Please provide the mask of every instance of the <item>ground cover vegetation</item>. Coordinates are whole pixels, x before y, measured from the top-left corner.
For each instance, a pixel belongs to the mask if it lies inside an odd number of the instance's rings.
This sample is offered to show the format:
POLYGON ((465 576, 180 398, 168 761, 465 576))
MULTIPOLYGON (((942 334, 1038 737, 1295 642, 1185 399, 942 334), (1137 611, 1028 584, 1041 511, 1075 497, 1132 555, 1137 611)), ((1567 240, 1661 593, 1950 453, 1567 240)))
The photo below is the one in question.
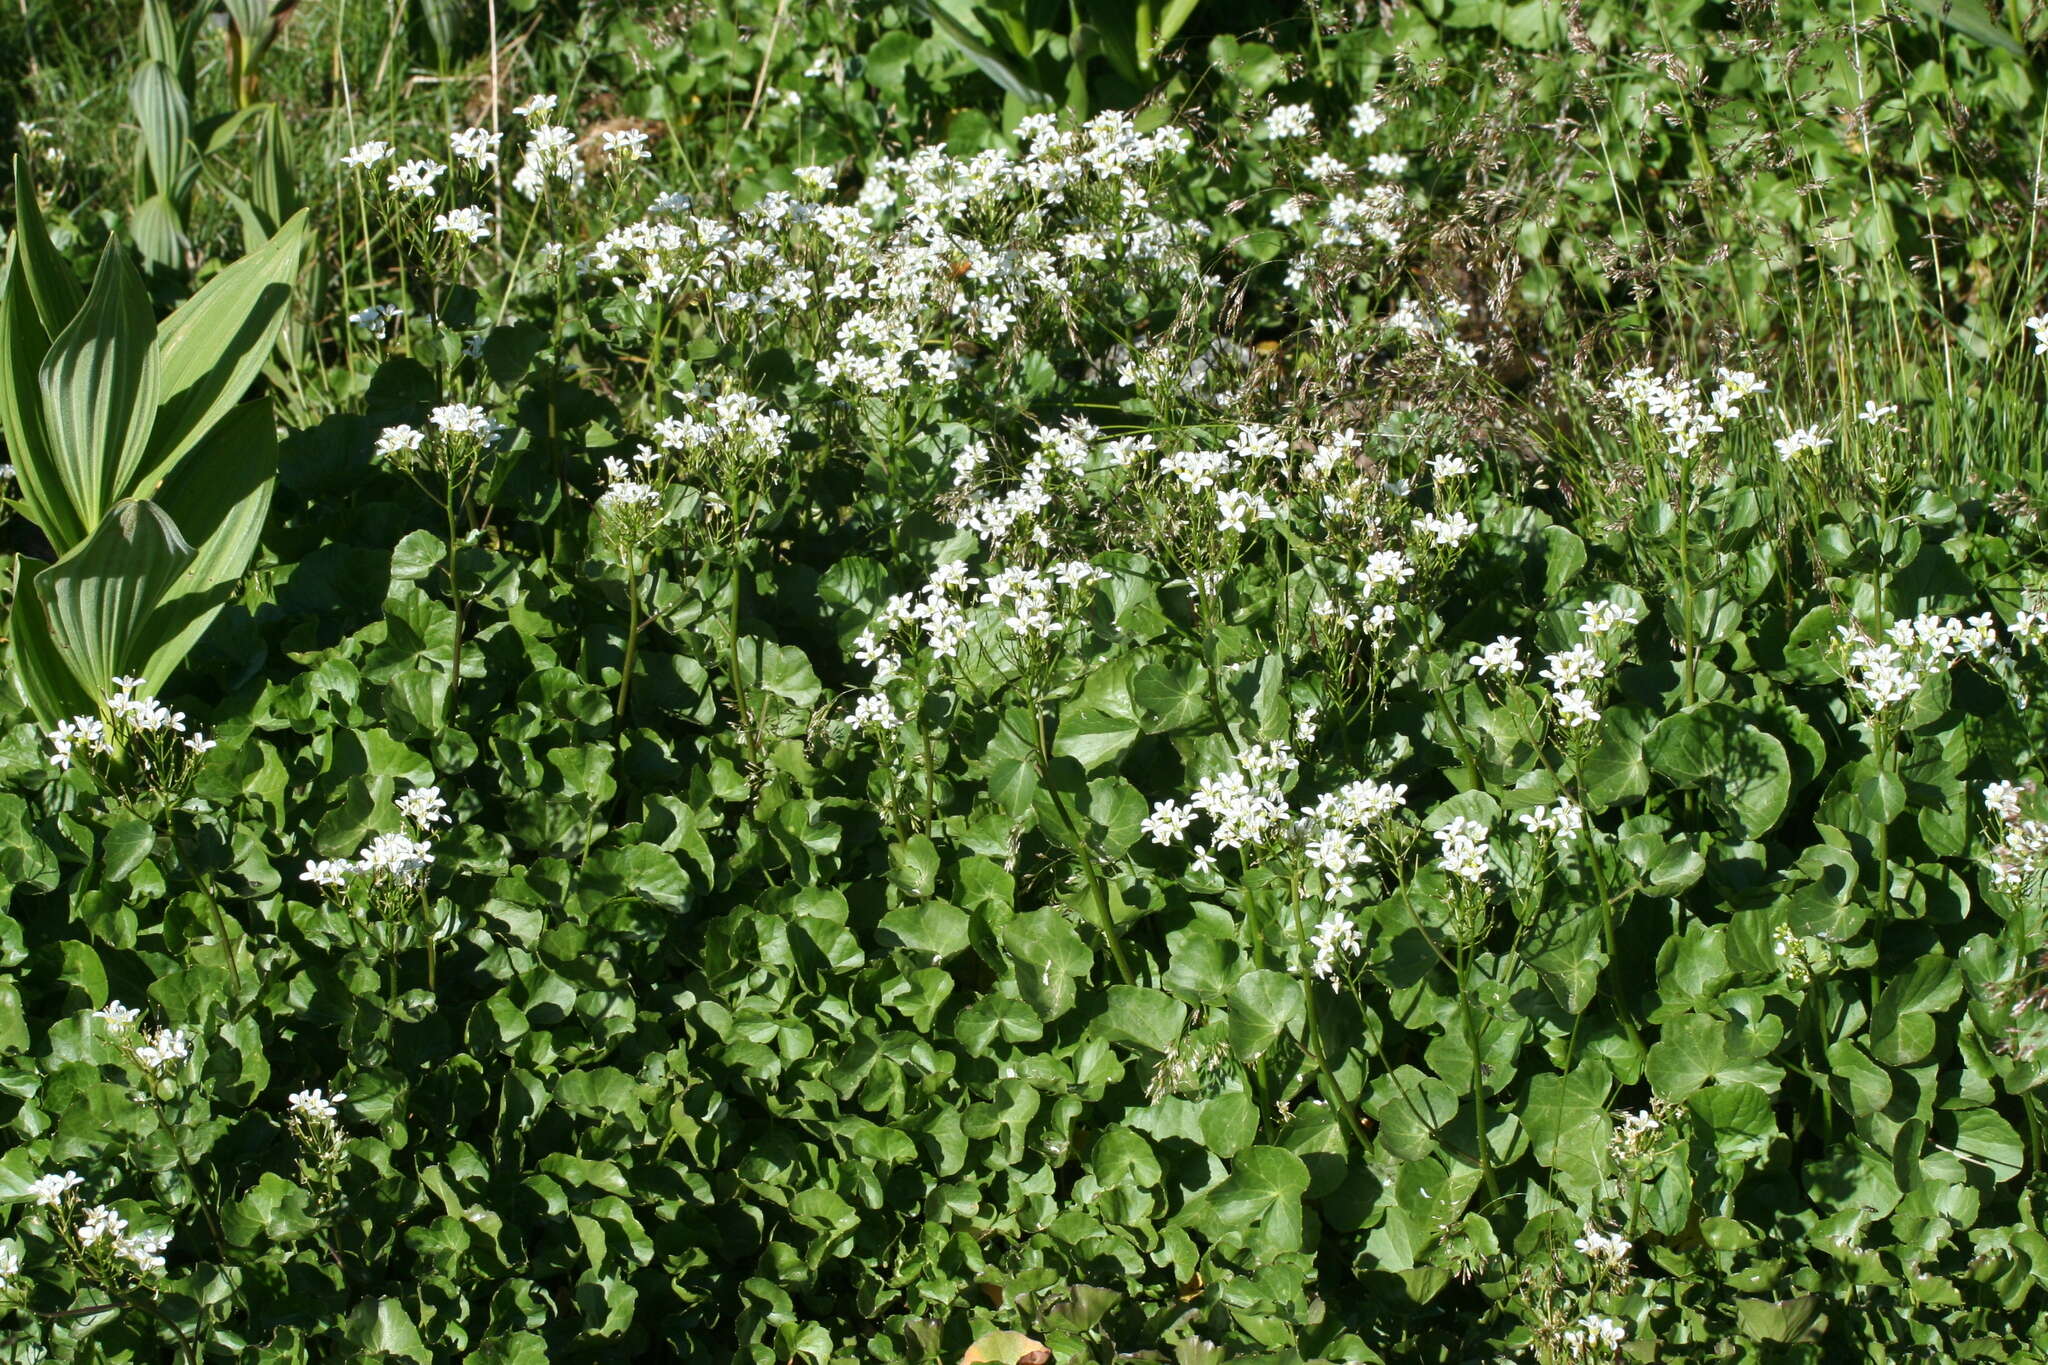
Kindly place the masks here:
POLYGON ((10 1360, 1523 1361, 2041 1360, 2048 1240, 2041 1230, 2047 603, 2042 5, 1439 0, 1380 5, 930 0, 913 4, 29 3, 0 18, 8 245, 0 288, 6 647, 0 737, 0 1355, 10 1360))

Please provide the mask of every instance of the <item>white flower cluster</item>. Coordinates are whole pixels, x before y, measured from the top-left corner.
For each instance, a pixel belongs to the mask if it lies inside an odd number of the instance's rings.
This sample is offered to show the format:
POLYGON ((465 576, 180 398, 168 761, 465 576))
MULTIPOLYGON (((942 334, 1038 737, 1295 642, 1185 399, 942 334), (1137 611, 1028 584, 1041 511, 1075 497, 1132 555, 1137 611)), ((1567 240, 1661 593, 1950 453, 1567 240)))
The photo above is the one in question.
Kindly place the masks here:
POLYGON ((319 1089, 296 1091, 287 1098, 288 1109, 293 1116, 313 1122, 330 1123, 335 1122, 339 1112, 336 1106, 347 1099, 346 1093, 338 1091, 329 1096, 319 1089))
POLYGON ((1520 638, 1503 634, 1468 657, 1467 662, 1479 676, 1486 677, 1498 674, 1518 674, 1523 666, 1519 654, 1520 638))
POLYGON ((486 445, 493 444, 506 429, 489 416, 483 408, 467 404, 455 403, 435 407, 430 414, 430 424, 447 437, 471 437, 486 445))
POLYGON ((1625 1165, 1638 1161, 1649 1154, 1656 1145, 1665 1126, 1661 1119, 1652 1111, 1638 1110, 1621 1115, 1611 1139, 1610 1148, 1615 1159, 1625 1165))
POLYGON ((436 194, 438 178, 447 172, 448 167, 431 159, 419 158, 400 163, 386 178, 386 187, 392 194, 416 199, 429 198, 436 194))
POLYGON ((1885 630, 1882 639, 1873 639, 1855 624, 1838 627, 1839 647, 1844 655, 1844 674, 1852 694, 1874 717, 1906 702, 1922 690, 1928 678, 1945 673, 1960 659, 1985 657, 1998 650, 2000 642, 1995 619, 1988 612, 1964 620, 1927 614, 1894 620, 1885 630))
POLYGON ((1005 567, 983 581, 979 603, 1002 612, 1001 625, 1019 638, 1047 638, 1062 632, 1069 623, 1070 613, 1060 610, 1063 589, 1067 589, 1066 601, 1073 601, 1071 590, 1088 587, 1110 578, 1109 572, 1080 559, 1058 562, 1043 569, 1020 566, 1005 567))
POLYGON ((1447 873, 1471 885, 1482 884, 1487 876, 1490 847, 1488 842, 1489 830, 1483 823, 1464 817, 1454 817, 1434 832, 1439 848, 1438 866, 1447 873))
POLYGON ((1609 1356, 1618 1351, 1627 1339, 1626 1329, 1618 1321, 1598 1314, 1587 1314, 1579 1319, 1576 1327, 1566 1330, 1562 1335, 1562 1341, 1570 1358, 1576 1360, 1609 1356))
POLYGON ((2024 320, 2024 325, 2033 335, 2035 343, 2034 355, 2048 355, 2048 313, 2030 316, 2024 320))
POLYGON ((190 1056, 190 1038, 181 1030, 162 1028, 150 1030, 139 1027, 141 1011, 113 999, 105 1006, 92 1012, 92 1016, 106 1023, 109 1038, 144 1071, 154 1079, 164 1077, 190 1056))
POLYGON ((1702 399, 1699 380, 1682 378, 1673 372, 1659 379, 1649 367, 1635 367, 1611 382, 1606 392, 1638 416, 1656 422, 1669 442, 1668 453, 1687 458, 1703 450, 1712 437, 1724 431, 1724 423, 1736 419, 1746 398, 1766 392, 1768 387, 1753 373, 1723 368, 1716 370, 1717 385, 1710 397, 1702 399))
POLYGON ((376 340, 383 340, 388 336, 391 323, 407 311, 402 307, 384 304, 373 304, 360 311, 349 316, 350 323, 376 340))
POLYGON ((450 152, 453 160, 471 165, 482 171, 494 170, 499 160, 499 145, 503 134, 484 127, 469 127, 450 133, 450 152))
POLYGON ((1583 1237, 1574 1240, 1575 1249, 1590 1259, 1610 1264, 1620 1264, 1628 1257, 1633 1245, 1629 1240, 1618 1235, 1605 1234, 1589 1224, 1583 1237))
POLYGON ((870 626, 855 640, 854 653, 858 663, 875 669, 875 685, 886 684, 902 673, 904 649, 923 646, 934 660, 957 658, 982 626, 1000 629, 1003 638, 1025 641, 1046 640, 1063 633, 1077 616, 1088 593, 1111 574, 1085 560, 1071 559, 1040 566, 1009 565, 982 579, 971 574, 965 561, 951 561, 939 567, 919 592, 892 595, 870 626))
POLYGON ((346 1092, 338 1091, 328 1094, 319 1089, 295 1091, 287 1098, 287 1128, 304 1152, 318 1165, 325 1165, 340 1159, 347 1137, 339 1123, 339 1105, 348 1098, 346 1092))
MULTIPOLYGON (((102 1253, 128 1264, 137 1275, 162 1271, 166 1264, 164 1253, 173 1240, 172 1233, 130 1233, 128 1220, 108 1205, 95 1205, 86 1210, 74 1229, 70 1228, 77 1211, 77 1201, 73 1192, 85 1182, 74 1170, 59 1175, 47 1174, 30 1183, 29 1190, 38 1205, 55 1210, 70 1238, 87 1254, 102 1253)), ((10 1255, 7 1265, 0 1267, 0 1278, 19 1272, 19 1259, 10 1255)))
POLYGON ((422 887, 434 859, 430 842, 422 837, 435 823, 447 823, 446 803, 437 786, 420 786, 395 799, 397 812, 412 826, 412 831, 395 831, 378 834, 352 859, 307 860, 300 879, 327 891, 345 893, 360 884, 374 892, 383 890, 410 891, 422 887))
POLYGON ((490 224, 494 216, 491 212, 478 206, 468 206, 435 215, 432 225, 432 232, 462 239, 473 246, 489 239, 491 234, 490 224))
POLYGON ((1833 439, 1823 434, 1818 426, 1792 428, 1787 435, 1773 441, 1773 446, 1782 461, 1788 463, 1800 455, 1817 452, 1831 447, 1834 443, 1833 439))
POLYGON ((1310 970, 1319 979, 1335 982, 1340 960, 1357 958, 1362 953, 1362 940, 1354 922, 1342 912, 1331 910, 1321 919, 1311 937, 1310 946, 1315 951, 1310 970))
POLYGON ((44 737, 51 744, 50 766, 68 772, 79 757, 104 757, 121 750, 133 754, 148 780, 174 786, 186 775, 190 762, 217 747, 217 743, 198 730, 188 730, 184 713, 172 711, 151 695, 138 692, 145 680, 134 677, 117 677, 112 680, 114 691, 104 700, 105 717, 77 715, 62 721, 44 737))
POLYGON ((163 1254, 173 1239, 170 1233, 129 1233, 127 1220, 107 1205, 97 1205, 88 1210, 76 1233, 80 1246, 89 1249, 101 1244, 112 1249, 113 1254, 128 1261, 138 1272, 147 1273, 163 1270, 167 1262, 163 1254))
POLYGON ((1560 795, 1554 803, 1535 806, 1521 812, 1517 817, 1523 828, 1533 834, 1547 835, 1561 843, 1569 842, 1585 827, 1585 809, 1566 796, 1560 795))
MULTIPOLYGON (((1193 871, 1204 874, 1214 870, 1216 850, 1236 848, 1265 853, 1284 847, 1300 856, 1325 901, 1337 903, 1356 891, 1356 871, 1372 862, 1369 835, 1405 803, 1406 786, 1361 779, 1324 794, 1297 812, 1289 808, 1284 781, 1299 768, 1299 760, 1286 742, 1246 747, 1235 756, 1235 771, 1203 778, 1185 802, 1169 799, 1157 801, 1140 828, 1147 837, 1159 845, 1179 844, 1198 818, 1207 817, 1212 827, 1207 842, 1191 844, 1193 871)), ((1338 948, 1355 952, 1356 936, 1325 917, 1313 942, 1324 977, 1338 948)))
POLYGON ((395 151, 391 143, 381 140, 372 140, 352 148, 338 159, 340 165, 353 169, 366 169, 376 165, 392 156, 395 151))
POLYGON ((534 124, 522 154, 522 162, 512 181, 514 191, 530 201, 538 201, 553 182, 560 182, 573 194, 580 191, 588 181, 586 167, 576 148, 577 138, 572 129, 542 121, 556 108, 554 96, 538 96, 514 110, 517 115, 522 108, 529 111, 522 115, 534 124))
POLYGON ((1989 860, 1993 884, 2001 889, 2014 890, 2028 886, 2048 871, 2048 822, 2026 816, 2025 801, 2036 793, 2036 784, 2030 782, 2022 786, 2002 781, 1989 784, 1984 793, 1985 805, 1993 820, 1998 840, 1989 860))
POLYGON ((767 461, 781 456, 787 449, 790 417, 758 398, 740 391, 704 392, 676 390, 671 394, 685 404, 686 411, 680 415, 656 421, 650 433, 662 451, 684 454, 707 452, 727 459, 740 458, 767 461))

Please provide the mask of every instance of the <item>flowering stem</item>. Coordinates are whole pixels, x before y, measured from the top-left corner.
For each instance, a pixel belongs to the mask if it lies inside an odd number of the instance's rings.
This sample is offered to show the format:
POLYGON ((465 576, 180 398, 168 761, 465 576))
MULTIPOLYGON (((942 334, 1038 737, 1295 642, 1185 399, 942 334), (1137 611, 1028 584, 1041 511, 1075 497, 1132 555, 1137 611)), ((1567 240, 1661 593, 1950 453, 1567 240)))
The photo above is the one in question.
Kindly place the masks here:
POLYGON ((1482 1038, 1466 981, 1471 957, 1470 948, 1461 948, 1457 970, 1460 1006, 1471 1056, 1471 1095, 1474 1108, 1474 1141, 1482 1176, 1490 1197, 1497 1200, 1500 1194, 1487 1141, 1487 1117, 1482 1038))
POLYGON ((1089 902, 1096 912, 1096 927, 1107 945, 1121 981, 1126 985, 1135 984, 1135 978, 1113 922, 1107 889, 1087 850, 1084 831, 1062 795, 1050 782, 1051 758, 1043 708, 1034 697, 1033 704, 1039 760, 1039 776, 1041 787, 1052 796, 1055 808, 1071 834, 1083 874, 1089 885, 1089 902))
POLYGON ((452 726, 456 713, 462 661, 464 602, 460 590, 457 560, 458 543, 457 532, 457 497, 452 471, 448 474, 446 491, 443 501, 446 520, 447 564, 449 588, 454 615, 454 627, 449 684, 445 704, 445 723, 452 726))
POLYGON ((641 627, 640 564, 637 552, 629 552, 627 559, 627 591, 629 612, 619 684, 614 707, 615 716, 622 727, 624 723, 630 683, 636 659, 637 636, 641 627))
POLYGON ((192 856, 178 830, 174 819, 170 826, 173 843, 185 865, 200 885, 209 902, 228 963, 232 985, 238 1008, 243 994, 243 988, 235 942, 229 934, 225 914, 220 903, 220 898, 207 872, 192 856))
POLYGON ((742 580, 738 549, 735 545, 730 577, 731 597, 729 612, 729 637, 731 660, 731 676, 735 705, 746 741, 750 759, 758 765, 759 759, 753 722, 745 694, 746 688, 741 668, 740 631, 742 580))
MULTIPOLYGON (((1318 1076, 1319 1087, 1326 1099, 1343 1116, 1358 1144, 1361 1155, 1369 1149, 1369 1138, 1363 1118, 1340 1086, 1328 1062, 1319 1019, 1319 1010, 1313 975, 1303 979, 1305 1010, 1304 1048, 1318 1076)), ((1289 894, 1294 913, 1297 941, 1308 942, 1308 930, 1303 913, 1303 902, 1297 880, 1291 876, 1289 894)), ((1252 938, 1256 944, 1263 936, 1254 932, 1252 938)))

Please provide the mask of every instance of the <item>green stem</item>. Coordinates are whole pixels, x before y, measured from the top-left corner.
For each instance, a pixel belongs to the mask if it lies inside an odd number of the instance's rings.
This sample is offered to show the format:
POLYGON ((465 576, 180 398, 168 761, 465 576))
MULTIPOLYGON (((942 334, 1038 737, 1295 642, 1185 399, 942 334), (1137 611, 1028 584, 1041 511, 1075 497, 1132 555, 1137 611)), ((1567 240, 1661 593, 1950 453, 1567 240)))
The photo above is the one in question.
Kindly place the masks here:
POLYGON ((636 659, 637 636, 641 627, 641 607, 639 583, 639 559, 635 553, 627 556, 627 582, 629 613, 619 685, 614 710, 618 723, 624 725, 630 683, 636 659))
POLYGON ((1063 796, 1050 782, 1051 757, 1043 707, 1034 696, 1032 701, 1039 761, 1038 765, 1040 785, 1053 799, 1055 809, 1070 832, 1082 872, 1089 886, 1089 901, 1096 911, 1096 928, 1105 941, 1121 981, 1126 985, 1135 984, 1136 979, 1112 919, 1107 888, 1087 851, 1085 832, 1063 796))
POLYGON ((446 698, 444 723, 452 727, 455 718, 462 665, 464 601, 460 589, 457 555, 458 551, 457 500, 451 473, 443 501, 446 520, 447 566, 450 593, 454 616, 454 628, 449 685, 446 698))

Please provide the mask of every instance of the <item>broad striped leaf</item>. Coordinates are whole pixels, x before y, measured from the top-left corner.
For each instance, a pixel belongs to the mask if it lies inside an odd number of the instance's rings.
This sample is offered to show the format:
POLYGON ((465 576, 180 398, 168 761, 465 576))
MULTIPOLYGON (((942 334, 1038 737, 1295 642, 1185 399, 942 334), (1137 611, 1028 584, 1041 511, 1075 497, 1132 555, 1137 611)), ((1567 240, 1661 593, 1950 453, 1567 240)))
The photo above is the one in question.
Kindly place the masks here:
POLYGON ((122 249, 110 242, 84 306, 53 342, 39 369, 44 415, 56 466, 82 523, 89 528, 132 488, 147 453, 158 391, 156 327, 139 278, 122 249))
POLYGON ((55 468, 43 417, 38 371, 50 344, 28 288, 21 238, 18 234, 8 251, 4 271, 0 271, 0 434, 4 434, 22 493, 21 504, 29 519, 36 523, 60 555, 83 538, 85 529, 55 468))
POLYGON ((305 239, 306 211, 302 209, 259 249, 221 271, 164 322, 159 335, 163 399, 150 440, 148 466, 138 491, 147 492, 169 476, 175 463, 241 400, 267 357, 286 312, 305 239))
POLYGON ((160 193, 170 192, 183 181, 189 162, 195 159, 190 143, 191 127, 188 101, 171 68, 158 60, 142 63, 130 83, 130 107, 141 129, 143 146, 154 187, 160 193))
POLYGON ((278 458, 273 415, 268 400, 259 400, 233 409, 174 471, 154 498, 195 551, 146 624, 137 652, 144 675, 157 682, 168 679, 227 602, 255 554, 270 504, 278 458))
POLYGON ((20 554, 15 557, 14 588, 7 629, 9 639, 8 672, 15 689, 43 725, 50 728, 69 716, 93 713, 97 708, 96 693, 84 687, 55 646, 49 621, 35 587, 39 575, 49 567, 20 554))
MULTIPOLYGON (((113 678, 143 666, 138 650, 148 618, 195 554, 168 515, 155 502, 128 499, 114 506, 82 545, 35 576, 34 591, 43 608, 55 648, 77 680, 95 694, 105 693, 113 678)), ((165 679, 143 673, 153 691, 165 679)))
POLYGON ((12 248, 23 257, 24 277, 46 335, 56 335, 70 322, 84 301, 84 293, 49 238, 26 159, 18 153, 13 162, 15 212, 12 248))

